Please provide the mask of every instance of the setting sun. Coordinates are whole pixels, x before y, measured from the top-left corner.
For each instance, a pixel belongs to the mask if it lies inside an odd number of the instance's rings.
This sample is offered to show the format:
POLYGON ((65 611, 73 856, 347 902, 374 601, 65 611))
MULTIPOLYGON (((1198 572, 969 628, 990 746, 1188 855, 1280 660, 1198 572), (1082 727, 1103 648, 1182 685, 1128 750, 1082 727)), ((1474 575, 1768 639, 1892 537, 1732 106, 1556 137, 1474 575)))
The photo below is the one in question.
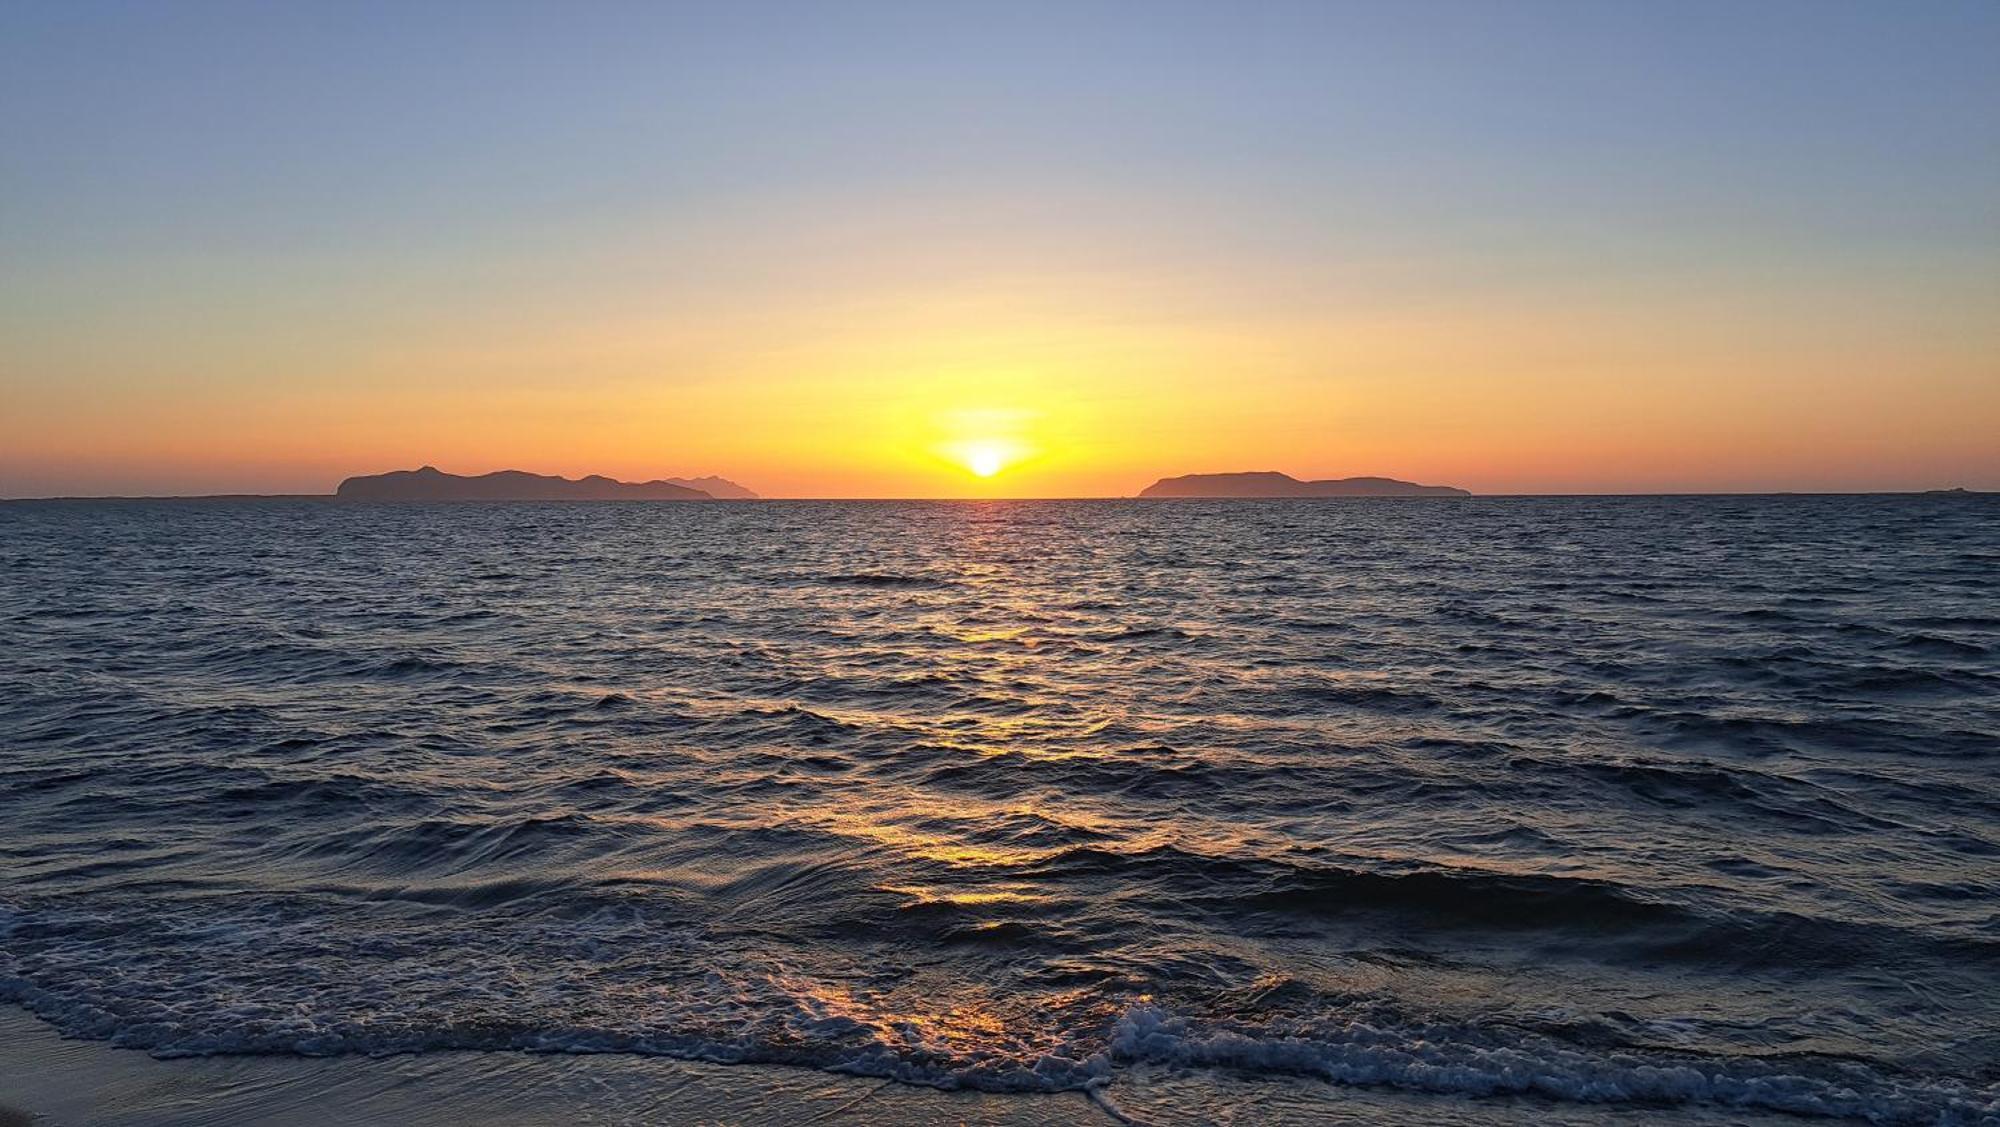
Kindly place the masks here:
POLYGON ((965 452, 965 464, 970 471, 980 477, 992 477, 1005 467, 1007 460, 1006 451, 996 444, 986 443, 973 445, 965 452))
POLYGON ((1037 452, 1041 444, 1030 440, 1029 433, 1040 413, 1018 408, 977 407, 940 410, 931 416, 930 424, 943 438, 931 450, 947 463, 957 465, 979 479, 990 479, 1015 466, 1037 452))

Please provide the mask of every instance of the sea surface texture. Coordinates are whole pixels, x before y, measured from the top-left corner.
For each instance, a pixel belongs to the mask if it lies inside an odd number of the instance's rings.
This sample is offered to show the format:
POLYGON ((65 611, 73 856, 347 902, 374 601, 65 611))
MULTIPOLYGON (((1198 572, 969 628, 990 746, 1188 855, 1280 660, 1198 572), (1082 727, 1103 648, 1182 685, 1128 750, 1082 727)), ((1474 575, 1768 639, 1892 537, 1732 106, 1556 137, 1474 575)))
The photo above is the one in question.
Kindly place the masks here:
POLYGON ((1942 496, 1418 501, 363 505, 323 502, 0 505, 0 994, 73 1034, 170 1055, 382 1053, 450 1048, 638 1053, 795 1064, 948 1087, 1117 1090, 1134 1069, 1298 1076, 1424 1092, 1921 1123, 2000 1119, 2000 504, 1942 496))

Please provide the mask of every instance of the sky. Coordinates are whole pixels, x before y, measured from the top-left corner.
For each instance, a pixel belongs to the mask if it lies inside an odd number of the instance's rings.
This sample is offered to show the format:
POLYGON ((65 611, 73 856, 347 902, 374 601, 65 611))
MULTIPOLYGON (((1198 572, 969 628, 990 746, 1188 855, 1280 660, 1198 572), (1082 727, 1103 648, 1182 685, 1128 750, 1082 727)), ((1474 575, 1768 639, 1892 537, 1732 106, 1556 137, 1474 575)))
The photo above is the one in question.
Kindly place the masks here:
POLYGON ((2000 2, 1729 1, 1040 3, 199 3, 0 0, 0 496, 330 491, 343 476, 419 466, 644 478, 722 474, 768 496, 1125 496, 1166 474, 1275 469, 1301 477, 1384 475, 1493 493, 2000 488, 2000 2))

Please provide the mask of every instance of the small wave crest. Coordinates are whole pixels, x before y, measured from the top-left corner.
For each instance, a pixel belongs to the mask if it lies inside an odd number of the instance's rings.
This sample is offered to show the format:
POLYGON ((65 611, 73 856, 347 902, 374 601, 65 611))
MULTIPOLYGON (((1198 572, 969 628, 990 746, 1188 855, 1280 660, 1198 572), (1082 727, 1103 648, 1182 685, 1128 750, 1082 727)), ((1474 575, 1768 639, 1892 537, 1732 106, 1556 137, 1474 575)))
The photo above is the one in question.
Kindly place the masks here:
POLYGON ((1763 1063, 1621 1053, 1599 1054, 1560 1047, 1528 1035, 1497 1036, 1491 1031, 1468 1031, 1456 1038, 1432 1028, 1416 1032, 1358 1024, 1292 1036, 1224 1029, 1205 1032, 1155 1006, 1141 1004, 1120 1018, 1108 1047, 1114 1060, 1296 1073, 1347 1084, 1384 1086, 1454 1095, 1532 1094, 1560 1100, 1591 1103, 1702 1104, 1887 1123, 1978 1123, 2000 1113, 2000 1089, 1941 1081, 1915 1083, 1850 1062, 1798 1060, 1763 1063))

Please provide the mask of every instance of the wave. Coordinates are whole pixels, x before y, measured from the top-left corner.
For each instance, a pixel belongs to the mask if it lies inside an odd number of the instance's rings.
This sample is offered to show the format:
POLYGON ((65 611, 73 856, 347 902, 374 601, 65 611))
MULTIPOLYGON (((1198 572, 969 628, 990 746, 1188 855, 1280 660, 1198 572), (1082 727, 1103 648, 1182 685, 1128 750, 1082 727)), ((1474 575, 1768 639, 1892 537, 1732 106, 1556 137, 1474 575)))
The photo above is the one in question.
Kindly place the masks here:
POLYGON ((872 588, 933 588, 947 586, 947 581, 933 576, 884 572, 855 572, 812 577, 813 581, 827 585, 872 588))
POLYGON ((1865 966, 1922 953, 1936 959, 2000 969, 2000 937, 1774 911, 1724 907, 1694 888, 1674 899, 1669 889, 1640 890, 1603 879, 1443 868, 1409 868, 1399 871, 1209 856, 1169 846, 1134 853, 1088 845, 1065 849, 1021 874, 1110 875, 1126 888, 1141 882, 1180 904, 1241 920, 1244 913, 1273 913, 1364 922, 1369 915, 1391 915, 1422 921, 1426 935, 1440 928, 1543 934, 1551 941, 1590 945, 1595 957, 1706 963, 1740 969, 1762 966, 1818 969, 1865 966))
POLYGON ((1433 1029, 1412 1032, 1356 1024, 1311 1035, 1279 1036, 1226 1029, 1204 1032, 1152 1005, 1139 1005, 1118 1020, 1109 1050, 1116 1060, 1296 1073, 1345 1084, 1382 1086, 1452 1095, 1528 1094, 1583 1103, 1700 1104, 1885 1123, 1973 1124, 2000 1114, 2000 1087, 1898 1078, 1851 1062, 1792 1061, 1722 1063, 1693 1057, 1651 1056, 1635 1053, 1593 1054, 1526 1037, 1498 1037, 1483 1029, 1457 1039, 1433 1029))
POLYGON ((1190 1019, 1145 1000, 1129 1005, 1096 1032, 1045 1032, 1042 1050, 1020 1041, 1002 1050, 971 1051, 921 1023, 899 1022, 851 1006, 835 995, 805 992, 774 1003, 770 1012, 730 1032, 676 1029, 670 1021, 622 1029, 583 1022, 424 1023, 401 1020, 315 1023, 255 1021, 249 1011, 223 1029, 178 1035, 170 1022, 130 1021, 13 978, 0 977, 0 1001, 23 1005, 70 1035, 102 1039, 164 1058, 243 1054, 323 1056, 471 1050, 577 1054, 622 1053, 716 1062, 786 1064, 948 1090, 1007 1092, 1103 1091, 1113 1100, 1124 1068, 1137 1065, 1227 1069, 1237 1073, 1309 1076, 1338 1084, 1470 1097, 1533 1095, 1562 1102, 1649 1107, 1695 1105, 1893 1124, 1979 1124, 2000 1116, 2000 1085, 1896 1074, 1858 1061, 1807 1054, 1725 1060, 1666 1050, 1580 1048, 1519 1027, 1428 1023, 1405 1027, 1351 1020, 1266 1027, 1190 1019))

